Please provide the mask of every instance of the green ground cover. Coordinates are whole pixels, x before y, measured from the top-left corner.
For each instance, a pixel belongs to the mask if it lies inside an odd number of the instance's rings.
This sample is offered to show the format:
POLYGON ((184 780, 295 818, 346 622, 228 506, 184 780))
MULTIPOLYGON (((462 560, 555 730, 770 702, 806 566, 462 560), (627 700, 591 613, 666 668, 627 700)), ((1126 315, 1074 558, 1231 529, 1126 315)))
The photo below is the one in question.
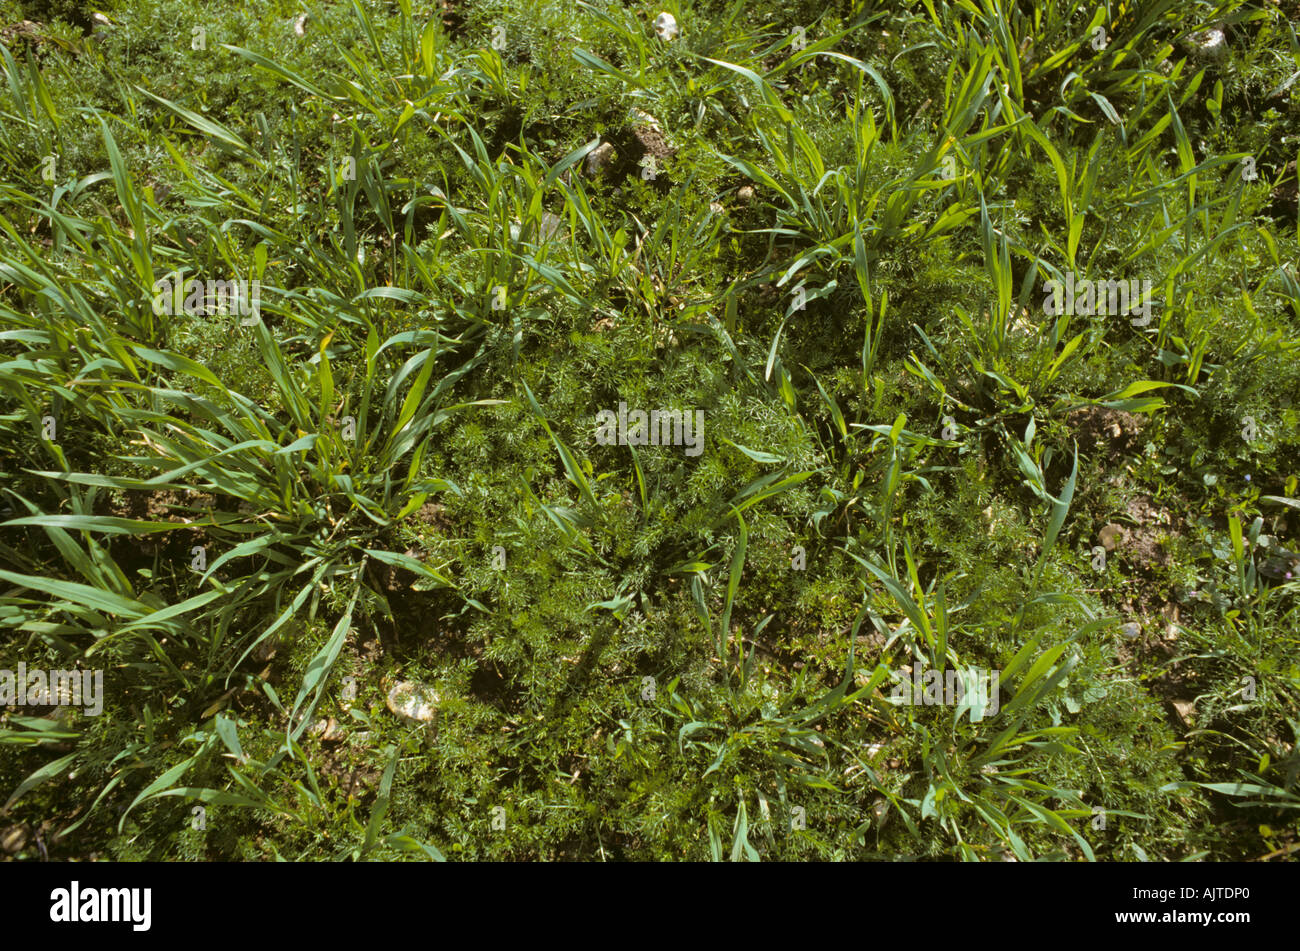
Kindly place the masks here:
POLYGON ((1293 0, 738 2, 294 2, 0 2, 0 638, 0 847, 15 859, 602 859, 1279 860, 1300 850, 1300 438, 1299 5, 1293 0), (4 696, 3 671, 101 670, 102 710, 4 696), (900 695, 899 669, 997 679, 991 696, 900 695), (620 407, 703 422, 671 439, 618 442, 620 407), (403 683, 435 695, 433 718, 398 716, 390 699, 403 683), (210 282, 247 282, 249 297, 232 301, 210 282))

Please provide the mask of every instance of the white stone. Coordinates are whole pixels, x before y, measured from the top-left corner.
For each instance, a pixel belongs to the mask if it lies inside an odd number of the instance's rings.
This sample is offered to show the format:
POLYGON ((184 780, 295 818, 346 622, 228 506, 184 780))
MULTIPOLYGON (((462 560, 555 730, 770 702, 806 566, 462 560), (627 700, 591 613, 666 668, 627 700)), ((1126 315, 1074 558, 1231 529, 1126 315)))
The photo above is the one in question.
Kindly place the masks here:
POLYGON ((1222 55, 1226 49, 1226 37, 1222 30, 1216 29, 1211 29, 1198 34, 1193 37, 1202 54, 1216 56, 1222 55))
POLYGON ((634 126, 641 127, 647 127, 658 131, 661 129, 659 121, 652 115, 635 107, 631 109, 631 114, 634 126))
POLYGON ((427 722, 436 719, 440 699, 436 692, 426 686, 409 682, 398 682, 387 694, 387 708, 395 714, 408 720, 416 722, 427 722))
POLYGON ((672 14, 665 12, 661 12, 655 18, 654 23, 654 27, 656 34, 661 40, 668 41, 674 40, 679 34, 679 30, 676 19, 672 14))
POLYGON ((615 152, 613 145, 608 142, 604 142, 587 155, 585 162, 586 171, 588 175, 596 175, 605 169, 614 158, 615 152))

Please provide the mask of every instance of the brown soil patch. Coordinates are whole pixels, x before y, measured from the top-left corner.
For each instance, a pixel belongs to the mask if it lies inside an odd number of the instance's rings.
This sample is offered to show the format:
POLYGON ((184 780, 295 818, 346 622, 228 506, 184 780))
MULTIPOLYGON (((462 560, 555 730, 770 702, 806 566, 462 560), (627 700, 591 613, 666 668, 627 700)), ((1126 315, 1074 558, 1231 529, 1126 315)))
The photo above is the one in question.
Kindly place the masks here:
POLYGON ((1081 448, 1106 450, 1112 459, 1129 452, 1135 448, 1137 438, 1146 423, 1145 419, 1139 415, 1097 406, 1085 406, 1068 413, 1066 420, 1076 433, 1081 448))
POLYGON ((445 515, 445 507, 437 503, 427 502, 409 516, 420 523, 431 527, 440 534, 446 534, 453 529, 452 521, 445 515))
POLYGON ((669 145, 663 133, 656 125, 646 122, 635 125, 632 129, 632 134, 639 144, 644 157, 652 157, 657 160, 670 157, 677 151, 669 145))
POLYGON ((460 3, 455 0, 440 0, 439 7, 440 18, 444 29, 450 37, 454 39, 460 36, 464 23, 465 17, 459 10, 460 3))
POLYGON ((1270 202, 1266 210, 1272 216, 1294 221, 1300 208, 1300 179, 1297 175, 1297 163, 1292 159, 1285 167, 1282 179, 1270 194, 1270 202))
POLYGON ((48 45, 52 42, 44 33, 42 24, 29 20, 24 20, 0 28, 0 42, 12 50, 24 46, 34 51, 40 52, 42 47, 48 45))

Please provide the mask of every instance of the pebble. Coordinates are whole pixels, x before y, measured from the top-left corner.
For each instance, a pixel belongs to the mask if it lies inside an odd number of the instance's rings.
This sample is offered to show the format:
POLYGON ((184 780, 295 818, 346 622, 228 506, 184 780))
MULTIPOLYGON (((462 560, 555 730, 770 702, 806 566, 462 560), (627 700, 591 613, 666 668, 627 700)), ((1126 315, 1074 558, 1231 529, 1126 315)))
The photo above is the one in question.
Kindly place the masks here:
POLYGON ((606 141, 587 155, 585 166, 588 175, 596 175, 605 169, 613 160, 615 153, 613 145, 606 141))
POLYGON ((634 127, 643 127, 655 130, 661 130, 660 124, 656 117, 637 108, 632 108, 631 113, 634 127))
POLYGON ((1101 529, 1099 536, 1099 540, 1104 548, 1108 551, 1114 551, 1117 545, 1117 542, 1123 538, 1124 530, 1122 526, 1115 523, 1109 523, 1101 529))
POLYGON ((672 14, 665 12, 661 12, 655 18, 654 23, 654 27, 656 34, 661 40, 668 41, 673 41, 679 34, 679 30, 677 22, 675 18, 672 14))
POLYGON ((1193 34, 1188 38, 1194 52, 1201 56, 1218 58, 1226 52, 1226 37, 1222 30, 1215 28, 1193 34))
POLYGON ((24 848, 28 840, 28 836, 23 826, 15 825, 4 830, 0 835, 0 851, 9 854, 17 853, 24 848))
POLYGON ((435 691, 426 686, 410 682, 399 682, 389 691, 386 702, 389 710, 400 717, 416 722, 428 722, 436 718, 440 699, 435 691))
MULTIPOLYGON (((558 237, 564 237, 565 233, 563 220, 558 216, 549 212, 543 212, 541 218, 538 237, 545 242, 558 237)), ((510 232, 512 240, 518 240, 522 232, 520 224, 513 222, 510 226, 510 232)))
POLYGON ((315 723, 310 730, 311 734, 319 737, 322 743, 336 743, 341 741, 344 737, 337 720, 332 717, 327 720, 320 720, 315 723))

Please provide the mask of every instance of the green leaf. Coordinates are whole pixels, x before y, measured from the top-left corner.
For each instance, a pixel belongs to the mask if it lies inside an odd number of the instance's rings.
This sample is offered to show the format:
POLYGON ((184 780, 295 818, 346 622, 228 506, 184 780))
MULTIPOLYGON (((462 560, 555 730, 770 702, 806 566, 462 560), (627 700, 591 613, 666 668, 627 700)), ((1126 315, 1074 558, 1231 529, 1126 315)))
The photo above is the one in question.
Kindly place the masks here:
POLYGON ((125 826, 126 819, 136 806, 158 795, 183 775, 198 758, 200 754, 196 754, 171 767, 142 790, 129 805, 123 813, 119 822, 118 830, 120 834, 125 826))
POLYGON ((1052 499, 1052 514, 1045 533, 1041 558, 1046 558, 1047 554, 1054 546, 1060 530, 1063 525, 1075 492, 1078 469, 1078 448, 1076 443, 1074 454, 1072 470, 1058 499, 1052 499))
POLYGON ((629 85, 639 88, 643 88, 642 84, 634 77, 616 68, 600 57, 583 49, 575 47, 572 51, 573 58, 589 68, 616 78, 629 85))
POLYGON ((237 727, 233 721, 221 714, 216 714, 214 725, 215 732, 218 736, 239 762, 243 762, 246 758, 239 741, 237 727))
MULTIPOLYGON (((137 85, 132 87, 183 119, 206 137, 225 144, 248 156, 260 158, 244 140, 224 126, 207 119, 168 100, 158 96, 137 85)), ((268 62, 254 54, 232 47, 227 47, 238 53, 268 62)))
POLYGON ((765 464, 769 464, 782 463, 788 461, 783 457, 774 454, 752 449, 740 444, 736 443, 725 437, 720 437, 723 441, 739 450, 747 456, 757 462, 765 464))
POLYGON ((6 801, 1 811, 6 811, 28 792, 45 781, 59 776, 68 771, 78 757, 79 753, 75 752, 45 764, 33 772, 24 779, 6 801))
POLYGON ((77 583, 26 575, 0 570, 0 579, 25 587, 41 591, 104 613, 138 619, 153 611, 147 605, 89 586, 77 583))
POLYGON ((359 584, 343 616, 339 619, 330 637, 309 663, 289 718, 291 726, 296 721, 298 727, 291 729, 290 738, 296 741, 309 724, 323 693, 326 677, 336 661, 351 628, 352 613, 360 590, 359 584), (314 690, 314 695, 299 721, 298 714, 307 698, 314 690))
POLYGON ((298 73, 259 54, 243 48, 222 43, 222 47, 252 62, 256 65, 285 79, 304 91, 330 102, 341 102, 346 101, 343 97, 335 96, 307 80, 298 73))
POLYGON ((388 762, 381 779, 377 797, 371 811, 362 848, 363 854, 369 852, 377 840, 381 826, 389 808, 391 788, 399 755, 398 747, 392 746, 387 750, 388 762))

